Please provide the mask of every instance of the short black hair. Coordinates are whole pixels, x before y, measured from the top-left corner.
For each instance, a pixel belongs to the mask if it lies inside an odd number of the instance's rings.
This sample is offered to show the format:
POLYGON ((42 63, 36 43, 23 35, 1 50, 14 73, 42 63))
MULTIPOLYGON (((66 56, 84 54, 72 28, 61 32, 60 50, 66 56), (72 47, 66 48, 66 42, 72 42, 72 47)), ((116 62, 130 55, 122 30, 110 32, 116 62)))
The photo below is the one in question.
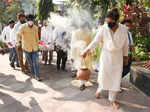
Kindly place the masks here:
POLYGON ((110 18, 116 21, 119 20, 120 16, 119 12, 117 8, 115 8, 111 9, 111 10, 107 12, 106 18, 110 18))
POLYGON ((18 18, 25 17, 25 14, 23 13, 19 13, 18 16, 18 18))
POLYGON ((31 14, 30 14, 26 16, 28 21, 30 20, 34 20, 35 18, 35 16, 31 14))
POLYGON ((132 24, 132 20, 129 18, 124 18, 121 23, 122 24, 128 23, 132 24))
POLYGON ((11 24, 16 22, 13 20, 9 20, 8 24, 11 24))

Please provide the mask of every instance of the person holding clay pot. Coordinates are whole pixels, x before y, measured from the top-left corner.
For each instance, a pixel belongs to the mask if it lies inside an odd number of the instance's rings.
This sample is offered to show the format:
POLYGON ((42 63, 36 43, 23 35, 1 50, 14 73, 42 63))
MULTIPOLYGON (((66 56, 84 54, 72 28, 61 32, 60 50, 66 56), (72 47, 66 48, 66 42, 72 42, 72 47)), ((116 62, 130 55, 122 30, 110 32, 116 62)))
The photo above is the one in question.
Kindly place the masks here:
POLYGON ((95 48, 97 44, 101 43, 101 48, 100 65, 99 71, 98 82, 99 85, 96 93, 96 97, 98 98, 102 98, 102 91, 105 90, 109 91, 109 100, 115 109, 117 109, 119 108, 119 104, 116 102, 116 98, 117 94, 120 89, 120 86, 122 77, 123 63, 123 58, 126 65, 127 63, 128 65, 128 32, 126 28, 126 27, 121 24, 119 24, 119 13, 117 9, 116 8, 109 10, 106 16, 106 21, 104 25, 100 27, 100 28, 94 39, 90 44, 84 51, 81 55, 82 55, 83 58, 87 58, 86 57, 91 50, 95 48))

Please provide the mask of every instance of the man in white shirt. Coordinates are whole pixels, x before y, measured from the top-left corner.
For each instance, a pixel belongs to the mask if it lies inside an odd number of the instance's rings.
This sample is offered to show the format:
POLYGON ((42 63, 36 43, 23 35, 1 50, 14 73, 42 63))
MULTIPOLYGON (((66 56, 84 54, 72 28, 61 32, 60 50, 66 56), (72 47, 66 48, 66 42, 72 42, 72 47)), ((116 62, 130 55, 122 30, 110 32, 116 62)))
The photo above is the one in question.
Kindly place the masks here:
POLYGON ((42 41, 47 45, 45 50, 43 52, 43 57, 45 65, 46 65, 48 60, 49 64, 51 64, 53 57, 54 44, 53 35, 53 30, 52 26, 48 25, 48 22, 45 20, 43 23, 44 26, 41 28, 41 41, 42 41))
POLYGON ((70 41, 69 43, 69 37, 67 36, 69 36, 67 32, 62 28, 56 28, 53 33, 54 34, 54 38, 53 36, 55 43, 56 49, 55 49, 57 53, 57 70, 60 70, 60 67, 63 71, 67 71, 66 70, 67 54, 68 56, 67 52, 70 47, 69 45, 70 41))
POLYGON ((131 26, 132 28, 132 23, 131 19, 127 18, 125 18, 121 23, 125 25, 126 26, 128 30, 128 34, 129 46, 129 54, 128 55, 129 61, 127 66, 123 66, 123 72, 122 77, 124 77, 130 72, 130 68, 132 63, 132 53, 135 57, 135 60, 138 61, 139 61, 139 59, 136 55, 136 53, 133 41, 132 35, 130 31, 131 26))
MULTIPOLYGON (((15 23, 13 20, 10 20, 9 23, 9 25, 4 28, 2 34, 2 40, 5 45, 5 47, 8 46, 10 52, 9 53, 9 59, 11 67, 15 68, 14 63, 12 63, 12 58, 14 54, 15 50, 14 52, 12 41, 11 43, 11 37, 12 39, 14 35, 12 35, 13 28, 15 23)), ((18 65, 18 62, 17 63, 18 65)))

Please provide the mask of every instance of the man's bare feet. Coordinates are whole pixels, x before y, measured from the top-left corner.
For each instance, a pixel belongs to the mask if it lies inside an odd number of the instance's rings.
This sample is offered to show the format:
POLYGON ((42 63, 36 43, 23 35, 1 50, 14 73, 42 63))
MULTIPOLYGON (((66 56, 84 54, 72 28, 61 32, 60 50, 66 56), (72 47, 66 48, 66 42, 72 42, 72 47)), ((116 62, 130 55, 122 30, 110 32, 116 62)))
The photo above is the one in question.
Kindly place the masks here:
POLYGON ((117 110, 121 107, 120 106, 116 101, 111 101, 113 102, 110 102, 115 109, 117 110))
POLYGON ((97 99, 104 98, 104 96, 102 96, 100 92, 96 92, 96 97, 97 99))

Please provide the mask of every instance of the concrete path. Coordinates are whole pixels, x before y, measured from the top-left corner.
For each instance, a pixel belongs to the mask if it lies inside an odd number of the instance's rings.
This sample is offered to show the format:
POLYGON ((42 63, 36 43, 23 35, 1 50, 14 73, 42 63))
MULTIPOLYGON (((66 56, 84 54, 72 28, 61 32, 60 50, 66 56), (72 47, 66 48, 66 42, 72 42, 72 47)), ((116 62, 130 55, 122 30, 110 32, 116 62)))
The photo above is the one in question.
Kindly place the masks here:
MULTIPOLYGON (((43 80, 42 82, 39 82, 35 80, 30 78, 30 76, 25 74, 21 73, 19 69, 18 70, 14 70, 9 66, 8 55, 3 55, 5 56, 0 55, 0 112, 150 112, 150 98, 146 96, 136 89, 129 83, 128 83, 127 79, 123 80, 122 84, 125 89, 126 90, 118 95, 118 100, 121 104, 121 108, 118 110, 114 110, 110 104, 109 103, 107 99, 99 99, 99 100, 95 98, 95 93, 97 86, 96 82, 97 74, 93 74, 91 79, 92 83, 88 82, 87 84, 88 88, 85 91, 81 92, 78 87, 79 87, 80 83, 79 81, 71 78, 71 73, 69 72, 57 72, 56 69, 55 64, 49 66, 49 65, 45 66, 41 64, 40 65, 40 73, 43 80)), ((103 94, 107 96, 107 92, 103 92, 105 93, 103 94)))

